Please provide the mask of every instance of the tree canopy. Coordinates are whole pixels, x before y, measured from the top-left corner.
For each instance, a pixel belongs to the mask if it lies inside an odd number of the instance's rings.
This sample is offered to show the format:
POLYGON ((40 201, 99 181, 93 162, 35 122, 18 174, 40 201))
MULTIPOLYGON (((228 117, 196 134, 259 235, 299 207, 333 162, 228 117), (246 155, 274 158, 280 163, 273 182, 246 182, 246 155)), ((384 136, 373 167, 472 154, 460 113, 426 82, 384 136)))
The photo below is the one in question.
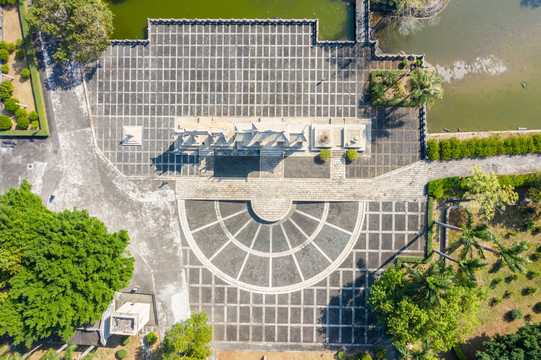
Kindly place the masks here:
POLYGON ((163 360, 203 360, 210 356, 212 352, 210 346, 212 339, 212 326, 208 324, 208 315, 204 312, 199 313, 193 313, 185 323, 176 323, 168 332, 163 341, 163 360))
POLYGON ((486 350, 477 352, 476 356, 477 360, 536 360, 541 359, 541 323, 536 324, 530 324, 520 327, 516 333, 504 335, 495 335, 492 340, 484 343, 486 350))
POLYGON ((31 185, 24 180, 19 189, 11 188, 4 195, 0 195, 0 292, 0 335, 9 334, 16 344, 24 342, 27 347, 34 341, 55 334, 67 341, 77 326, 97 321, 113 299, 114 293, 128 285, 133 272, 133 258, 124 256, 130 238, 125 230, 110 234, 104 224, 94 217, 90 217, 87 211, 67 210, 58 213, 48 210, 37 195, 31 194, 31 185))
POLYGON ((489 174, 483 172, 481 165, 475 164, 471 170, 471 176, 467 178, 468 191, 465 195, 465 197, 473 197, 474 199, 473 203, 481 207, 479 214, 482 218, 489 220, 494 217, 496 208, 500 208, 505 211, 506 205, 513 205, 518 199, 518 195, 514 190, 513 186, 500 184, 497 176, 492 172, 489 174))
POLYGON ((483 290, 463 282, 460 276, 451 268, 437 262, 423 272, 416 270, 405 271, 394 267, 389 267, 379 280, 371 287, 369 297, 369 304, 381 323, 385 326, 387 334, 397 348, 404 348, 410 345, 423 344, 437 353, 447 351, 458 341, 465 341, 466 336, 472 332, 478 323, 478 314, 481 309, 480 300, 486 296, 483 290), (454 278, 451 285, 450 278, 451 274, 454 278))
POLYGON ((412 88, 410 96, 413 102, 418 106, 430 106, 434 104, 435 100, 443 98, 444 91, 442 85, 442 79, 440 76, 436 75, 434 71, 430 71, 423 69, 417 69, 412 71, 410 76, 411 78, 410 83, 412 88))
POLYGON ((52 56, 56 63, 64 63, 74 59, 84 64, 98 58, 105 49, 113 32, 113 14, 104 1, 96 0, 34 0, 27 16, 28 23, 33 31, 39 31, 43 34, 52 38, 55 52, 52 56))

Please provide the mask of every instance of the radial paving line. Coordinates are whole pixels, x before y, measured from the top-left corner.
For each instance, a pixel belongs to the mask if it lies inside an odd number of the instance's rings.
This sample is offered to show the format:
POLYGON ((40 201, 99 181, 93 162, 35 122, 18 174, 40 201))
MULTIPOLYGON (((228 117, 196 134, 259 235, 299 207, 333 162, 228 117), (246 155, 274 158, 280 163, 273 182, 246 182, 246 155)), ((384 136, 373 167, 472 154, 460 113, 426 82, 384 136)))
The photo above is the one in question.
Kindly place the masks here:
MULTIPOLYGON (((242 250, 246 252, 243 263, 236 276, 230 276, 220 269, 211 261, 216 255, 215 253, 210 259, 205 256, 199 247, 197 242, 193 236, 188 223, 186 203, 183 199, 178 201, 179 211, 179 218, 182 230, 190 248, 203 266, 223 280, 239 288, 259 293, 272 294, 288 293, 306 288, 319 282, 327 276, 339 266, 351 252, 360 234, 364 223, 367 203, 363 202, 357 202, 357 221, 349 239, 342 250, 334 260, 328 255, 315 242, 322 228, 328 224, 326 220, 329 212, 329 204, 325 203, 324 211, 313 233, 299 245, 293 248, 282 223, 272 226, 280 226, 284 234, 285 240, 289 247, 286 251, 273 253, 271 247, 267 253, 253 249, 262 225, 260 223, 249 248, 233 237, 225 225, 219 211, 218 201, 215 205, 221 229, 227 234, 227 240, 225 245, 221 246, 217 253, 221 252, 228 244, 242 245, 242 250), (328 266, 307 280, 297 259, 298 251, 311 243, 317 251, 330 262, 328 266), (263 286, 245 282, 240 280, 244 271, 250 255, 264 257, 269 260, 268 270, 269 274, 269 286, 263 286), (274 280, 272 272, 273 262, 279 257, 283 257, 291 255, 293 261, 301 279, 300 282, 282 286, 272 286, 274 280)), ((296 223, 288 219, 297 229, 302 230, 296 223)), ((304 235, 308 236, 303 230, 304 235)))

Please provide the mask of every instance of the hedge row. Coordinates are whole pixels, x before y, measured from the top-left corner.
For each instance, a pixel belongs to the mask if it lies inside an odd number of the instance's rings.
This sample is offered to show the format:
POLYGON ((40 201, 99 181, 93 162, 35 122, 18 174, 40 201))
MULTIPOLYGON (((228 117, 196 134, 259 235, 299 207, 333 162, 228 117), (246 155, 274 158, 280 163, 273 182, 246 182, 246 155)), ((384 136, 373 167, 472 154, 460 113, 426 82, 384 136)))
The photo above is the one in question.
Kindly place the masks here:
POLYGON ((427 145, 427 156, 429 160, 433 161, 441 159, 446 160, 473 157, 485 157, 499 155, 515 155, 529 153, 541 153, 541 134, 530 134, 513 136, 503 139, 496 135, 488 138, 473 138, 466 140, 460 140, 456 137, 441 140, 433 139, 428 140, 427 145))
POLYGON ((27 10, 25 0, 18 0, 19 11, 19 15, 24 42, 26 48, 26 52, 30 73, 32 89, 37 112, 39 116, 40 130, 13 130, 3 131, 0 135, 7 136, 34 136, 45 137, 49 136, 49 131, 43 98, 38 70, 29 26, 26 20, 26 14, 27 10))
MULTIPOLYGON (((390 100, 374 99, 371 95, 371 105, 376 106, 394 106, 413 107, 417 106, 413 102, 405 99, 390 100)), ((371 79, 371 87, 377 83, 377 77, 382 76, 387 73, 392 72, 398 74, 402 73, 402 71, 396 70, 375 70, 370 73, 371 79)), ((372 90, 370 93, 372 94, 372 90)))
MULTIPOLYGON (((467 183, 467 177, 449 177, 430 181, 428 182, 428 194, 436 200, 441 198, 447 194, 449 196, 452 192, 461 190, 463 191, 468 190, 467 183)), ((498 180, 501 185, 509 185, 514 187, 527 186, 529 187, 534 186, 539 186, 540 179, 540 175, 535 173, 530 174, 508 175, 498 175, 498 180)))

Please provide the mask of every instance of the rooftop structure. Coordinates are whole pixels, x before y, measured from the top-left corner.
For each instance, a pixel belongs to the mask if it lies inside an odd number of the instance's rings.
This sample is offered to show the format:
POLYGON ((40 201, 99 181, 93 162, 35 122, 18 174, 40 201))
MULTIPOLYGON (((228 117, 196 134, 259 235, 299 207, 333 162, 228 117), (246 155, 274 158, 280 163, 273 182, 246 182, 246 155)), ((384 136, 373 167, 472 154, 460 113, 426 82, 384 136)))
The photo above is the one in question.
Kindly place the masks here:
POLYGON ((120 335, 135 335, 148 323, 150 315, 150 304, 137 303, 127 302, 118 309, 111 315, 110 326, 110 333, 120 335))

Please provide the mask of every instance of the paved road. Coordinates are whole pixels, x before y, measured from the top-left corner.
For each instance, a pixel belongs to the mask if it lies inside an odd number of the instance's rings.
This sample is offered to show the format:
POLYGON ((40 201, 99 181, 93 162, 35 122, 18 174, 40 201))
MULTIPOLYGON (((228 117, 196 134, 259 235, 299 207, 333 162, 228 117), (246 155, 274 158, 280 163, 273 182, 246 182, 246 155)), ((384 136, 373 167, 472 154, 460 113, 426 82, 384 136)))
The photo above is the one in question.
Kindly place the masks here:
POLYGON ((287 199, 299 201, 402 200, 413 200, 423 198, 425 191, 425 186, 429 180, 452 176, 466 176, 475 163, 480 163, 485 171, 493 171, 498 174, 509 174, 533 172, 541 169, 541 154, 529 154, 518 156, 501 156, 482 159, 465 159, 449 161, 429 162, 418 162, 406 167, 373 179, 354 180, 350 179, 335 180, 327 179, 284 179, 262 178, 231 179, 215 178, 179 178, 176 183, 176 194, 179 199, 228 200, 247 200, 264 198, 269 199, 287 199))
POLYGON ((19 185, 22 179, 28 179, 33 185, 33 192, 40 196, 47 207, 55 211, 75 208, 84 209, 105 223, 110 231, 128 230, 131 240, 129 250, 136 258, 136 270, 130 286, 139 286, 141 291, 155 293, 160 326, 165 330, 175 322, 184 319, 189 313, 187 290, 182 257, 176 199, 172 188, 157 189, 161 181, 149 181, 131 182, 117 172, 95 150, 82 84, 67 90, 55 85, 56 78, 49 67, 46 73, 42 73, 43 87, 55 88, 55 91, 45 91, 51 136, 43 140, 15 140, 18 144, 14 147, 0 147, 0 192, 19 185), (51 202, 47 201, 52 193, 56 198, 51 202))

